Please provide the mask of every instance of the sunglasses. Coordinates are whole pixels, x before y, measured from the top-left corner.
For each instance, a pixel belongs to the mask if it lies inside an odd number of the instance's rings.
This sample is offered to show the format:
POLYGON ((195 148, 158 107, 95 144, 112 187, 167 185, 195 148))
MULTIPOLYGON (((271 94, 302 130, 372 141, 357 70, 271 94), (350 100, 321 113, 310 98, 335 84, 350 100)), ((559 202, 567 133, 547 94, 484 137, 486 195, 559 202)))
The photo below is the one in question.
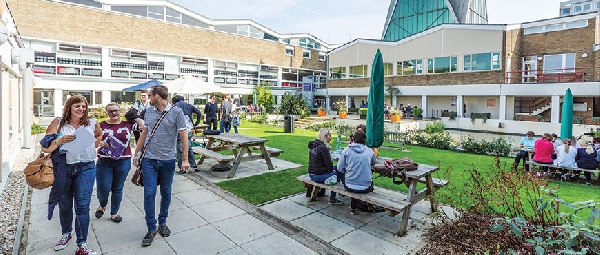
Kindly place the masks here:
POLYGON ((118 110, 109 110, 108 113, 111 114, 117 113, 121 111, 117 109, 118 110))

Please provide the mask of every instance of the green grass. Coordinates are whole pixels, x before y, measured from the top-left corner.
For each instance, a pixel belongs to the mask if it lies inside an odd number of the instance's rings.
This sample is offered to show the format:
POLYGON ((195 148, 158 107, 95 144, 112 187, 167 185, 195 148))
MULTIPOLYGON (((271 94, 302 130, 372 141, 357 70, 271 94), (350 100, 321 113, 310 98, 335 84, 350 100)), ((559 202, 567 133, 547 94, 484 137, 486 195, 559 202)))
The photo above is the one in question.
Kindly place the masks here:
MULTIPOLYGON (((285 152, 278 157, 304 166, 303 167, 275 172, 269 172, 264 174, 235 180, 225 181, 217 184, 221 187, 254 204, 259 204, 279 198, 305 191, 303 184, 294 178, 307 173, 308 153, 307 143, 315 139, 317 132, 297 128, 293 134, 283 133, 283 128, 266 125, 245 121, 239 132, 246 135, 261 137, 268 139, 266 146, 283 149, 285 152)), ((453 168, 448 178, 452 185, 462 186, 468 178, 465 173, 474 167, 484 171, 489 170, 494 163, 494 157, 490 156, 478 155, 414 146, 408 146, 411 152, 401 152, 400 150, 380 149, 380 156, 392 158, 409 157, 419 163, 431 165, 439 165, 441 170, 435 173, 434 177, 440 177, 444 169, 453 168)), ((551 182, 560 185, 559 196, 569 202, 591 200, 600 201, 600 193, 597 186, 589 186, 582 184, 566 182, 551 182)), ((391 178, 374 178, 375 185, 399 191, 406 192, 406 186, 393 184, 391 178)), ((509 168, 514 163, 514 158, 500 158, 501 164, 506 163, 509 168)), ((384 143, 384 147, 401 147, 396 144, 384 143)), ((439 192, 448 192, 443 187, 439 192)))

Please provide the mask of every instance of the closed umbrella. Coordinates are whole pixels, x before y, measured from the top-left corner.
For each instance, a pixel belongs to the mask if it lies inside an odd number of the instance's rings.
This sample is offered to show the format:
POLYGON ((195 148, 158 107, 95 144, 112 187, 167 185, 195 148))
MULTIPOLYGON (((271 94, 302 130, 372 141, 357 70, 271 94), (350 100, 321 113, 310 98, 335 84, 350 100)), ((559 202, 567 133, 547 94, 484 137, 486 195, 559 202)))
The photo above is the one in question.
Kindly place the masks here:
POLYGON ((569 87, 566 91, 564 98, 562 107, 561 130, 560 137, 561 139, 568 138, 570 139, 572 137, 573 119, 573 96, 569 87))
POLYGON ((165 84, 167 86, 169 93, 188 94, 207 94, 217 92, 219 91, 219 87, 210 84, 202 81, 192 76, 184 76, 184 77, 176 79, 165 84))
POLYGON ((384 71, 382 55, 378 48, 373 62, 370 83, 370 88, 368 96, 368 107, 366 123, 367 137, 366 145, 372 148, 376 148, 382 146, 384 135, 384 71))
POLYGON ((136 85, 123 89, 123 91, 138 91, 147 90, 151 88, 152 86, 159 85, 163 84, 163 83, 155 79, 150 79, 152 80, 136 85))

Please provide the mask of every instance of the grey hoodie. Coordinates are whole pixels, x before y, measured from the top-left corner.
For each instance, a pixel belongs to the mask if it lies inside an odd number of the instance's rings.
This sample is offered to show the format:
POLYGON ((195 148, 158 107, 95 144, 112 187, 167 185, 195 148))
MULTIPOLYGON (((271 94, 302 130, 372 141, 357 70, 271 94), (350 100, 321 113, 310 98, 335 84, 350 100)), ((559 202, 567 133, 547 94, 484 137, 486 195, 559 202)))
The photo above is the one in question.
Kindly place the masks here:
POLYGON ((345 174, 345 183, 348 188, 359 190, 363 190, 372 185, 372 174, 371 167, 377 163, 373 150, 362 144, 355 143, 351 144, 342 151, 337 167, 337 171, 345 174))

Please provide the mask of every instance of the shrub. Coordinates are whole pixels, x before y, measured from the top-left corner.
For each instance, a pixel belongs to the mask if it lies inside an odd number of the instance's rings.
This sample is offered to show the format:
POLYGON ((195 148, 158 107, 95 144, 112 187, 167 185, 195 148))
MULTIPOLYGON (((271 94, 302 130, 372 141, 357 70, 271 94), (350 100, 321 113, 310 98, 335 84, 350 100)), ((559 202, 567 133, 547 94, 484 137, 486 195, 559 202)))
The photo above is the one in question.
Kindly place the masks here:
POLYGON ((266 124, 267 122, 268 117, 267 116, 265 113, 258 113, 254 115, 250 121, 262 124, 266 124))
POLYGON ((46 127, 41 126, 35 123, 34 123, 31 128, 31 134, 34 135, 41 134, 45 134, 46 130, 46 127))
POLYGON ((422 117, 423 109, 421 108, 414 108, 413 110, 413 114, 418 117, 422 117))
POLYGON ((359 108, 359 115, 364 116, 368 115, 367 114, 368 108, 359 108))
POLYGON ((419 145, 427 147, 442 149, 448 150, 453 149, 452 145, 453 141, 449 133, 450 132, 446 132, 432 133, 431 134, 424 132, 418 132, 416 133, 408 134, 406 138, 408 142, 412 143, 416 143, 419 145))
POLYGON ((438 133, 444 132, 445 128, 444 124, 441 122, 437 121, 435 122, 434 122, 426 124, 425 131, 425 132, 429 134, 438 133))
POLYGON ((456 120, 457 114, 457 112, 455 111, 451 111, 449 115, 449 120, 452 121, 456 120))
POLYGON ((459 139, 459 146, 466 152, 476 154, 485 155, 508 156, 511 150, 511 146, 509 142, 503 138, 493 138, 492 141, 480 140, 475 139, 470 136, 461 136, 459 139))
POLYGON ((281 107, 279 108, 279 112, 284 115, 300 115, 301 117, 305 117, 310 116, 310 110, 307 102, 302 96, 285 93, 282 98, 281 107))

